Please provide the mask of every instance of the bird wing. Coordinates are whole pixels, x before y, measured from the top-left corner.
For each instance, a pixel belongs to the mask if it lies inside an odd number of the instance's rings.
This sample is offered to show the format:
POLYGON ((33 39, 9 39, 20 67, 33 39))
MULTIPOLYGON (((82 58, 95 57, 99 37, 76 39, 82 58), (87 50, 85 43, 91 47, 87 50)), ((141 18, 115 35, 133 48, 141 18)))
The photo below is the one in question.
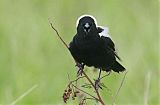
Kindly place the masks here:
POLYGON ((115 50, 115 46, 113 40, 112 42, 111 38, 109 34, 109 29, 106 27, 101 26, 97 27, 98 31, 100 37, 104 43, 105 47, 106 48, 112 52, 113 52, 113 53, 120 61, 121 59, 118 55, 115 50))

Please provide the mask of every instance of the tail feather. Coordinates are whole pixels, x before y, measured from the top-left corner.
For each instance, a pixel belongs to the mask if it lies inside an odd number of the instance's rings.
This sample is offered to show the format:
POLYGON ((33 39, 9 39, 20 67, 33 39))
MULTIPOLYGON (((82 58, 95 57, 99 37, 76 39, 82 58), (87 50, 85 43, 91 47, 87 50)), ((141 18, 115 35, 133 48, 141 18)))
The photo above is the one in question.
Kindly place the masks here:
POLYGON ((126 70, 121 64, 116 61, 111 68, 113 71, 118 72, 118 73, 126 70))

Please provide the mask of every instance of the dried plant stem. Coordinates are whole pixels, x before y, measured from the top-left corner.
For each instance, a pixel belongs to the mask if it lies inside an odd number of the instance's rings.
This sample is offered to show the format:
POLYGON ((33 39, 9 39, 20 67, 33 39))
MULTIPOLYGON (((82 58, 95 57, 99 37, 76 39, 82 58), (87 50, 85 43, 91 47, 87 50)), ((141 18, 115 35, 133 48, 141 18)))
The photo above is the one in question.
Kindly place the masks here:
MULTIPOLYGON (((99 102, 103 105, 105 105, 105 104, 102 99, 100 95, 98 90, 96 89, 93 83, 86 73, 83 71, 82 73, 90 83, 94 89, 96 93, 98 98, 97 98, 99 102)), ((56 29, 56 27, 55 29, 51 21, 49 19, 49 22, 51 26, 51 27, 56 33, 58 37, 66 47, 69 51, 69 47, 62 38, 56 29)), ((74 59, 76 63, 78 62, 74 59)), ((77 87, 76 86, 76 88, 77 88, 77 87)))
POLYGON ((92 95, 88 93, 83 90, 72 84, 72 86, 76 88, 78 90, 90 96, 94 99, 98 101, 99 99, 92 95))
POLYGON ((99 92, 95 87, 93 83, 86 73, 84 71, 82 72, 90 83, 94 89, 98 97, 98 101, 103 105, 105 105, 105 104, 102 99, 99 93, 99 92))
POLYGON ((10 104, 8 105, 16 105, 18 101, 19 102, 21 100, 30 93, 36 88, 39 86, 36 84, 34 85, 20 96, 10 104))
POLYGON ((123 84, 125 79, 126 75, 128 72, 125 72, 125 73, 119 87, 113 99, 112 105, 115 105, 115 101, 118 95, 123 84))
POLYGON ((58 36, 58 37, 65 46, 68 50, 69 49, 68 45, 67 45, 58 32, 56 28, 54 28, 51 21, 50 20, 49 18, 49 22, 52 28, 56 33, 58 36))
POLYGON ((148 105, 148 101, 149 93, 150 86, 151 76, 151 72, 149 70, 145 78, 145 87, 144 91, 145 89, 144 94, 144 105, 148 105))

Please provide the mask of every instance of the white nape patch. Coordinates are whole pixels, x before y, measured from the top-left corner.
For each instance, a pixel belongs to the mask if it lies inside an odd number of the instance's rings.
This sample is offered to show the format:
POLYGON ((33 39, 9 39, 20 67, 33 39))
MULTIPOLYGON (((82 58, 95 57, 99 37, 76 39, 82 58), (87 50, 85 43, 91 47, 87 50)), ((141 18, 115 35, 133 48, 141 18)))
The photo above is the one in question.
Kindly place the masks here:
POLYGON ((97 27, 97 22, 95 18, 96 17, 91 16, 93 15, 88 15, 86 14, 81 16, 77 19, 76 24, 76 28, 78 26, 79 22, 80 19, 87 16, 92 18, 94 21, 97 27))
POLYGON ((97 26, 103 29, 103 30, 100 34, 99 32, 100 38, 102 36, 106 37, 110 37, 111 38, 109 34, 109 28, 107 27, 101 26, 97 26))

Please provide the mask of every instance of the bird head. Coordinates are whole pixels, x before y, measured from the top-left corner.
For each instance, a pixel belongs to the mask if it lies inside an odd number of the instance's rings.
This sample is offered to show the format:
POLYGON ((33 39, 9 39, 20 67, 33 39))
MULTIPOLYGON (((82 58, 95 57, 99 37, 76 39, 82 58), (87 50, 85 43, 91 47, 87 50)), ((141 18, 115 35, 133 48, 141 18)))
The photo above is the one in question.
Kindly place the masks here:
POLYGON ((97 32, 96 23, 97 25, 95 18, 92 16, 88 15, 84 15, 80 17, 79 18, 77 21, 77 31, 78 35, 80 35, 84 37, 86 37, 93 36, 95 32, 96 33, 97 32))

